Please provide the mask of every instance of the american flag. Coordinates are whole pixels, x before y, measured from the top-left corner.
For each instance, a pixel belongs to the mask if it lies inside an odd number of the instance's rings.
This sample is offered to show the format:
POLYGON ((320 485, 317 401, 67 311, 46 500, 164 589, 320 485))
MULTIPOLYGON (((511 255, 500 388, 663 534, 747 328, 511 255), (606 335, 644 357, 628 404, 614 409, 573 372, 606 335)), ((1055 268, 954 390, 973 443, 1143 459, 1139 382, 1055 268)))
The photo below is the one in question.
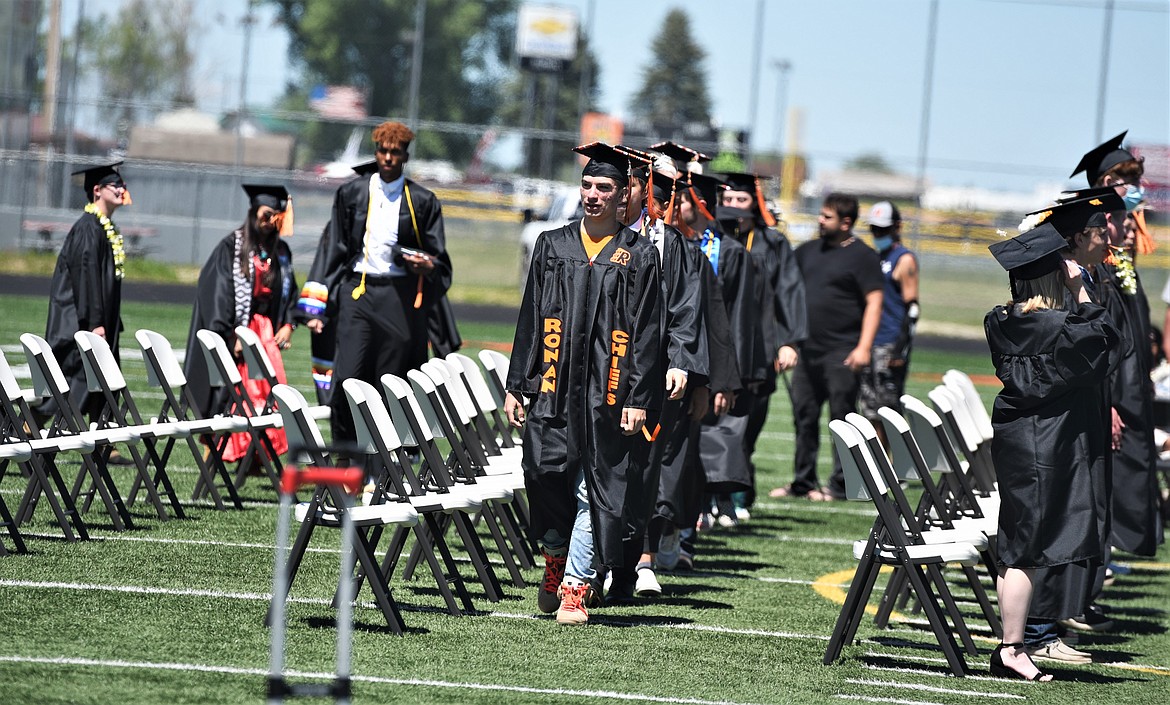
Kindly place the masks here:
POLYGON ((310 92, 309 99, 310 107, 325 118, 344 120, 357 120, 364 119, 367 115, 365 96, 361 90, 352 86, 333 86, 317 85, 310 92))

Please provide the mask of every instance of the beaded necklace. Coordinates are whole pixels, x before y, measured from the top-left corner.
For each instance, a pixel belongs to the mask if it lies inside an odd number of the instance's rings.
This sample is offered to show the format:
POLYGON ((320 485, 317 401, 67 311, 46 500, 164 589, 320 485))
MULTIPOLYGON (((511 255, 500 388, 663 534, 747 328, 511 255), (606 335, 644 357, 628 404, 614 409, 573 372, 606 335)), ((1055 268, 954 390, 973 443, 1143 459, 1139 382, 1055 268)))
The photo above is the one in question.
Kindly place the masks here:
POLYGON ((91 202, 85 206, 84 211, 97 217, 104 231, 112 251, 116 279, 121 281, 124 277, 125 263, 126 258, 123 238, 107 215, 103 214, 97 209, 96 204, 91 202))

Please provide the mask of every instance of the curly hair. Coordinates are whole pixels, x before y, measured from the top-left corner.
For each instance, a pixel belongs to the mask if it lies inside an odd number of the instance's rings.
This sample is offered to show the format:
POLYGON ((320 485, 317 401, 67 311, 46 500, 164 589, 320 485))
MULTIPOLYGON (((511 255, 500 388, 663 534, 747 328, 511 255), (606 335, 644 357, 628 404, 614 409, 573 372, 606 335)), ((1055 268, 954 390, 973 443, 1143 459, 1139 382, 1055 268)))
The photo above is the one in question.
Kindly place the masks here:
POLYGON ((373 129, 372 136, 374 143, 378 144, 387 143, 408 146, 415 137, 414 133, 405 125, 399 122, 392 121, 388 121, 380 124, 373 129))

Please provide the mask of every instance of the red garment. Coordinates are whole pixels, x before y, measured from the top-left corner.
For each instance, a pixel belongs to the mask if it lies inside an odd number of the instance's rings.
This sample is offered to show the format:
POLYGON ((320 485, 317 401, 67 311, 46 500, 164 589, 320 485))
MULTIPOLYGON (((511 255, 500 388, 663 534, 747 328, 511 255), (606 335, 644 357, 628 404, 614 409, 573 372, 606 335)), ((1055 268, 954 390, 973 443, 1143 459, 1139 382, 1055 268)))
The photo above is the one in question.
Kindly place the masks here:
MULTIPOLYGON (((254 313, 246 326, 257 334, 264 346, 266 353, 274 368, 278 382, 287 383, 281 355, 275 340, 271 320, 266 316, 254 313)), ((249 379, 245 363, 241 360, 237 365, 242 378, 245 391, 256 413, 262 413, 271 391, 271 385, 265 380, 249 379)), ((231 435, 223 456, 225 461, 236 461, 243 457, 248 450, 250 435, 246 432, 239 432, 231 435)), ((284 454, 289 449, 284 429, 268 429, 266 433, 277 455, 284 454)))

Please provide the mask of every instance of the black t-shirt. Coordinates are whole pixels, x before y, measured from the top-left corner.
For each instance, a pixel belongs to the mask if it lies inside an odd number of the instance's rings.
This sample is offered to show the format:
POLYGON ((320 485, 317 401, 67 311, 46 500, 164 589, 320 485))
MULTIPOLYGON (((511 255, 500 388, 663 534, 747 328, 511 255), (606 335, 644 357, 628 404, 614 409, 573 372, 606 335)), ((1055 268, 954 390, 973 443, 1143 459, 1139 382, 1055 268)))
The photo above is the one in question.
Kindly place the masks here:
POLYGON ((802 347, 806 350, 822 352, 854 349, 859 340, 867 293, 882 289, 884 282, 878 255, 870 246, 855 238, 846 246, 829 245, 820 237, 803 244, 796 250, 796 257, 805 285, 808 313, 808 336, 802 347))

